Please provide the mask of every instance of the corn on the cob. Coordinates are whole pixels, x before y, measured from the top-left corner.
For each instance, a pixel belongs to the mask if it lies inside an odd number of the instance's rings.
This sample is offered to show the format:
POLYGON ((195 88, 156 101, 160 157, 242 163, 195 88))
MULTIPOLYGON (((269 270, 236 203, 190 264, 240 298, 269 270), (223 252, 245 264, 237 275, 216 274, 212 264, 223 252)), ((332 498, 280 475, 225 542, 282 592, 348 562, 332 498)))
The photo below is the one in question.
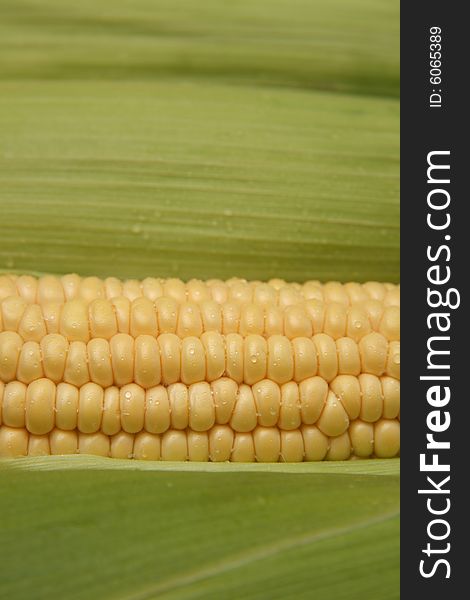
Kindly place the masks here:
POLYGON ((180 304, 187 301, 196 303, 211 299, 220 304, 233 300, 243 305, 253 303, 263 306, 273 304, 283 308, 311 299, 348 305, 365 303, 369 300, 376 300, 387 306, 392 305, 399 306, 399 286, 395 284, 372 282, 362 284, 350 282, 345 284, 330 282, 323 284, 318 281, 309 281, 303 284, 289 283, 279 279, 272 280, 267 283, 234 278, 225 282, 215 279, 206 281, 194 280, 185 283, 177 279, 167 279, 147 278, 140 282, 136 280, 121 281, 112 277, 102 280, 95 277, 82 278, 74 274, 61 277, 47 276, 37 278, 25 275, 8 275, 0 276, 0 300, 10 296, 18 296, 28 303, 64 303, 65 301, 79 298, 89 302, 96 299, 110 299, 122 296, 132 301, 142 296, 154 301, 161 297, 171 298, 180 304))
POLYGON ((108 436, 123 430, 133 434, 144 429, 151 433, 162 433, 169 429, 192 429, 196 431, 207 431, 217 424, 229 424, 234 431, 249 432, 258 426, 277 427, 283 430, 297 429, 301 424, 316 424, 325 435, 334 436, 344 433, 352 422, 358 419, 372 424, 382 418, 394 419, 399 417, 399 381, 393 378, 362 374, 358 377, 338 376, 329 386, 324 379, 318 376, 306 379, 299 384, 293 381, 280 385, 269 379, 263 380, 252 386, 237 383, 229 378, 221 378, 212 382, 203 381, 187 386, 181 382, 165 386, 160 385, 146 390, 134 383, 119 388, 115 386, 104 388, 97 384, 88 383, 79 388, 63 382, 57 385, 49 379, 39 379, 27 385, 17 381, 10 382, 0 388, 0 423, 12 427, 27 428, 30 433, 39 435, 48 433, 55 427, 64 430, 78 430, 83 433, 93 433, 100 430, 108 436))
POLYGON ((351 448, 355 456, 363 458, 373 456, 387 458, 396 456, 399 451, 399 424, 397 420, 381 420, 373 425, 356 421, 354 429, 351 433, 347 431, 338 436, 325 436, 318 427, 305 425, 300 428, 286 431, 275 427, 258 426, 251 432, 237 432, 227 425, 216 425, 207 431, 200 432, 189 429, 183 430, 171 429, 162 434, 154 434, 144 431, 134 434, 122 431, 109 437, 102 432, 86 433, 54 429, 48 434, 32 434, 23 428, 0 427, 0 456, 5 457, 71 454, 79 453, 113 457, 158 460, 195 461, 278 462, 295 462, 325 460, 348 460, 351 456, 351 448))
POLYGON ((238 334, 223 335, 215 332, 208 332, 199 337, 180 338, 174 334, 162 334, 156 338, 144 334, 135 338, 127 334, 117 334, 108 341, 98 337, 86 343, 81 341, 68 342, 61 334, 48 334, 39 342, 24 342, 18 333, 3 331, 0 335, 0 379, 5 382, 18 380, 26 384, 43 377, 80 386, 90 381, 106 386, 135 382, 147 388, 162 383, 166 385, 179 381, 189 384, 204 380, 213 381, 225 373, 237 382, 251 384, 269 378, 280 384, 293 380, 299 382, 308 377, 319 375, 329 382, 339 375, 358 375, 362 373, 400 378, 400 357, 399 342, 388 342, 380 333, 370 332, 357 343, 349 338, 334 339, 325 334, 318 334, 310 338, 297 338, 291 341, 284 336, 272 336, 267 339, 256 335, 243 337, 238 334))
POLYGON ((347 336, 356 341, 373 331, 379 332, 390 341, 399 340, 399 306, 386 306, 375 300, 365 305, 354 304, 350 306, 337 303, 324 303, 318 300, 306 300, 299 304, 282 309, 273 305, 248 304, 244 305, 234 302, 219 304, 213 301, 204 301, 198 304, 187 302, 179 304, 174 300, 165 297, 152 301, 144 297, 131 301, 124 297, 117 297, 110 300, 94 300, 89 304, 82 300, 71 300, 61 304, 28 304, 19 296, 9 296, 0 302, 0 331, 15 331, 26 341, 39 341, 47 334, 61 333, 67 340, 88 342, 92 338, 110 339, 117 333, 129 334, 134 337, 144 334, 154 336, 164 333, 173 333, 180 337, 199 336, 205 332, 218 332, 224 334, 237 333, 244 336, 252 334, 268 337, 275 335, 284 335, 289 339, 323 333, 337 339, 347 336))
POLYGON ((399 287, 389 284, 321 283, 287 284, 279 279, 266 283, 238 280, 206 282, 150 279, 124 282, 74 276, 61 277, 0 276, 0 456, 83 453, 162 460, 220 460, 272 462, 395 456, 399 451, 399 389, 400 370, 399 287))

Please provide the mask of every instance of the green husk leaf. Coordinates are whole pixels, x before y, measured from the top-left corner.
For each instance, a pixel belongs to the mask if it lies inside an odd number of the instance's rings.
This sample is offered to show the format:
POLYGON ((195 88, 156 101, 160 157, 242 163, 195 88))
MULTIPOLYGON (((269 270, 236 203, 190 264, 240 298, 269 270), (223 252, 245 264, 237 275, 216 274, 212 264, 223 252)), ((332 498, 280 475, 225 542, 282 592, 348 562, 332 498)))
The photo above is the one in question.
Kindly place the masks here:
POLYGON ((280 277, 290 280, 322 279, 399 281, 398 132, 396 22, 394 2, 345 2, 299 3, 295 11, 290 2, 240 2, 223 9, 215 2, 187 2, 177 8, 168 2, 117 3, 106 0, 98 12, 93 1, 65 9, 62 2, 8 3, 4 22, 7 68, 0 83, 0 127, 3 151, 0 160, 0 220, 2 227, 0 266, 4 270, 84 274, 126 277, 179 276, 185 279, 239 276, 254 279, 280 277), (343 94, 325 82, 322 73, 329 72, 329 82, 344 82, 343 94), (148 63, 152 66, 146 75, 135 66, 148 63), (258 79, 275 72, 269 84, 258 79), (215 68, 213 75, 204 65, 210 60, 215 68), (26 35, 30 41, 26 47, 18 42, 26 35), (232 67, 231 43, 238 67, 232 67), (183 55, 192 59, 175 66, 183 55))
POLYGON ((0 566, 3 593, 10 598, 43 597, 62 599, 119 598, 130 600, 158 599, 219 598, 275 599, 320 597, 324 600, 387 599, 398 598, 398 504, 399 500, 398 461, 355 461, 333 464, 277 465, 161 465, 87 457, 0 461, 0 487, 6 491, 0 497, 3 547, 10 550, 4 554, 0 566))

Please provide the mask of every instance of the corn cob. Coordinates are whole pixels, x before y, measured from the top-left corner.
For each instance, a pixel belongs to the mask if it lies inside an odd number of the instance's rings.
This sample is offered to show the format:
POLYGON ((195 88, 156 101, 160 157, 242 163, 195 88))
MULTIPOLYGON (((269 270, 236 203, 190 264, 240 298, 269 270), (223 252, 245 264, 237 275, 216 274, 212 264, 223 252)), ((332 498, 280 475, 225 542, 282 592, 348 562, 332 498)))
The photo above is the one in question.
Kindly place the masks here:
POLYGON ((171 298, 180 304, 187 301, 198 303, 204 300, 213 300, 221 305, 231 300, 243 304, 275 305, 284 308, 311 299, 348 305, 353 304, 362 304, 370 300, 378 301, 387 306, 400 306, 399 285, 388 283, 369 282, 362 284, 351 282, 344 284, 336 282, 321 283, 317 281, 308 281, 303 284, 289 283, 277 278, 268 282, 250 281, 234 278, 225 282, 215 279, 204 282, 195 279, 185 283, 178 279, 165 279, 147 278, 142 281, 134 280, 121 281, 112 277, 102 280, 96 277, 82 277, 72 274, 61 277, 47 276, 37 278, 25 275, 18 276, 8 275, 0 276, 0 300, 10 296, 19 296, 29 303, 63 303, 67 300, 82 299, 88 302, 97 299, 109 299, 122 296, 132 301, 142 296, 154 301, 161 297, 171 298))
POLYGON ((229 424, 233 430, 242 433, 254 430, 258 425, 286 430, 297 429, 301 424, 310 425, 315 424, 326 436, 342 435, 357 418, 370 424, 385 419, 399 418, 399 382, 393 378, 362 374, 358 377, 340 375, 328 385, 322 377, 310 377, 299 384, 292 381, 280 386, 268 378, 252 386, 237 383, 229 378, 221 378, 210 383, 203 381, 187 386, 182 383, 154 387, 146 390, 136 384, 129 384, 119 388, 115 386, 105 388, 90 382, 79 388, 63 382, 57 385, 49 379, 39 379, 27 385, 15 380, 3 385, 0 391, 0 422, 7 426, 25 428, 31 433, 39 435, 48 433, 55 427, 64 430, 78 430, 83 433, 93 433, 100 431, 109 436, 122 431, 137 433, 144 429, 150 433, 163 433, 169 429, 192 429, 196 431, 207 431, 215 425, 229 424))
POLYGON ((125 333, 136 337, 140 335, 158 335, 162 333, 174 333, 180 337, 197 336, 210 331, 224 334, 237 333, 244 336, 252 334, 267 337, 284 334, 287 338, 308 337, 318 333, 325 333, 336 339, 347 336, 357 341, 372 331, 379 332, 390 341, 399 340, 399 306, 385 306, 377 300, 370 300, 364 305, 355 304, 350 306, 332 302, 324 303, 318 300, 306 300, 298 304, 282 309, 274 305, 247 304, 243 305, 236 302, 217 303, 211 300, 205 300, 199 303, 185 302, 178 304, 174 299, 163 297, 153 301, 143 297, 131 301, 124 297, 116 297, 110 300, 94 300, 90 303, 79 299, 53 304, 28 304, 20 296, 9 296, 0 302, 0 331, 15 331, 26 341, 38 341, 47 334, 59 333, 71 341, 87 341, 96 337, 109 339, 118 333, 125 333))
POLYGON ((309 282, 301 286, 277 280, 267 284, 237 280, 207 282, 151 279, 123 282, 113 279, 81 278, 75 275, 59 277, 0 276, 0 456, 88 453, 110 456, 171 460, 220 460, 272 462, 396 456, 399 451, 399 387, 400 371, 399 288, 390 284, 346 284, 309 282))

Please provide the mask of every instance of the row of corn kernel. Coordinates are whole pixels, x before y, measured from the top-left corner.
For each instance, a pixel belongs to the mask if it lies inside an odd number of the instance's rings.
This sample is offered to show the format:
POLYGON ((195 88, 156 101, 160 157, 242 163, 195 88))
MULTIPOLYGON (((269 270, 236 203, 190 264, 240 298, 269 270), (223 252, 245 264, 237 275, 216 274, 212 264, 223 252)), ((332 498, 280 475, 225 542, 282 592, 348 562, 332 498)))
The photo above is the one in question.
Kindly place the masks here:
POLYGON ((247 432, 254 430, 258 425, 288 430, 297 429, 301 424, 316 425, 325 435, 333 437, 343 434, 353 421, 359 418, 364 422, 373 423, 383 418, 390 419, 400 418, 400 384, 396 379, 363 374, 358 377, 340 375, 329 385, 321 377, 312 377, 299 384, 291 382, 279 386, 270 380, 263 380, 252 386, 237 383, 225 377, 211 383, 201 382, 187 386, 178 382, 167 387, 159 386, 146 390, 136 384, 104 388, 91 382, 79 388, 62 382, 56 386, 50 379, 39 379, 27 386, 17 380, 0 386, 0 422, 10 427, 26 428, 31 434, 48 434, 55 426, 64 431, 77 429, 84 434, 100 431, 110 436, 123 430, 130 434, 145 430, 150 433, 162 433, 169 429, 204 431, 210 430, 215 424, 229 424, 234 431, 247 432))
POLYGON ((339 374, 356 375, 363 373, 400 378, 400 342, 389 342, 381 334, 374 332, 363 337, 357 344, 350 338, 333 339, 325 334, 318 334, 310 338, 296 338, 291 341, 286 336, 275 335, 266 339, 262 336, 250 335, 244 338, 238 334, 223 335, 213 332, 204 333, 200 338, 192 337, 180 338, 174 334, 163 334, 156 338, 145 334, 135 338, 126 334, 117 334, 109 340, 94 338, 86 344, 82 342, 69 342, 59 334, 46 335, 41 342, 24 342, 16 332, 1 332, 0 337, 0 381, 7 382, 17 380, 27 384, 45 376, 56 382, 63 381, 79 386, 91 381, 105 387, 112 385, 120 386, 134 382, 146 388, 162 383, 166 385, 180 381, 186 384, 215 380, 225 375, 240 383, 252 384, 267 378, 279 384, 293 380, 298 382, 318 374, 329 382, 339 374))
POLYGON ((135 435, 123 432, 110 436, 100 433, 89 434, 55 429, 48 435, 33 435, 22 429, 0 427, 0 458, 23 456, 63 455, 81 453, 116 458, 131 458, 152 460, 214 462, 230 461, 237 462, 293 462, 349 459, 352 455, 363 458, 371 457, 390 458, 397 456, 400 449, 400 423, 395 420, 381 420, 374 424, 357 421, 351 424, 350 430, 332 439, 325 435, 315 426, 302 426, 299 430, 283 431, 273 427, 259 427, 248 433, 235 432, 227 425, 216 425, 208 433, 189 430, 169 430, 161 435, 142 432, 135 435))
POLYGON ((144 334, 156 336, 160 333, 176 333, 179 337, 200 336, 203 332, 212 331, 223 333, 255 334, 267 337, 277 334, 284 335, 290 339, 300 336, 309 337, 317 333, 325 333, 336 339, 346 336, 358 341, 373 330, 380 332, 390 341, 400 340, 400 310, 398 306, 384 307, 379 301, 371 300, 362 305, 356 304, 348 306, 337 303, 325 304, 314 299, 285 309, 271 305, 263 306, 256 304, 239 305, 236 301, 219 304, 213 301, 204 301, 199 304, 188 302, 178 304, 175 300, 165 297, 152 301, 146 298, 141 298, 131 301, 124 297, 117 297, 111 300, 96 300, 90 303, 80 300, 67 301, 63 304, 28 304, 19 296, 9 296, 0 303, 0 331, 17 331, 25 341, 40 341, 47 333, 60 333, 70 341, 87 341, 91 338, 98 337, 109 339, 117 333, 127 333, 135 337, 144 334))
POLYGON ((96 277, 88 277, 82 278, 75 274, 69 274, 62 277, 48 276, 37 278, 26 275, 18 276, 12 275, 0 276, 0 300, 9 296, 19 296, 29 303, 62 303, 68 300, 81 298, 88 302, 97 299, 111 299, 118 296, 124 296, 131 300, 144 296, 153 301, 163 296, 172 298, 178 302, 212 300, 221 304, 233 300, 243 304, 252 303, 263 305, 274 304, 283 308, 300 303, 306 299, 313 299, 329 302, 336 302, 346 305, 365 302, 370 299, 382 302, 386 305, 400 305, 400 289, 398 285, 388 283, 368 282, 363 284, 331 282, 323 284, 317 281, 309 281, 303 284, 289 283, 279 279, 274 279, 267 283, 234 278, 226 281, 216 280, 203 281, 194 279, 186 283, 174 278, 167 279, 147 278, 142 281, 134 280, 121 281, 112 277, 102 280, 96 277))

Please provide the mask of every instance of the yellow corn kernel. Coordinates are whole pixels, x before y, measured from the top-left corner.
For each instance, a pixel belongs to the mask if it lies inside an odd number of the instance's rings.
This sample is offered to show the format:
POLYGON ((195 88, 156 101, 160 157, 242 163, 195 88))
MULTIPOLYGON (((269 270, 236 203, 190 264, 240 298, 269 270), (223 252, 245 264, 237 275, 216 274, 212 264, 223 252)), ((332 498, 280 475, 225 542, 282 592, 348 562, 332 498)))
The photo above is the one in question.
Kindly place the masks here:
POLYGON ((94 433, 100 430, 102 418, 104 398, 104 392, 102 387, 94 383, 88 383, 80 388, 79 394, 78 417, 78 428, 81 433, 94 433))
POLYGON ((270 428, 259 426, 253 431, 253 436, 255 451, 255 455, 257 462, 278 462, 281 449, 280 431, 276 428, 270 428))
POLYGON ((338 357, 338 374, 351 375, 358 376, 361 371, 361 361, 358 344, 351 338, 345 337, 336 340, 336 346, 338 357))
POLYGON ((175 430, 169 430, 163 434, 161 440, 161 458, 165 461, 186 461, 188 457, 187 436, 185 431, 175 430))
POLYGON ((207 431, 215 424, 215 409, 210 386, 207 382, 200 382, 191 385, 189 388, 189 425, 191 429, 197 432, 207 431))
MULTIPOLYGON (((110 347, 108 341, 102 338, 94 338, 87 343, 87 351, 88 367, 91 380, 95 383, 103 387, 107 387, 112 385, 114 381, 114 377, 111 359, 110 347)), ((137 352, 136 354, 136 361, 137 359, 137 352)))
POLYGON ((26 301, 16 295, 14 296, 10 296, 4 299, 1 303, 2 325, 4 331, 18 331, 19 326, 23 317, 24 312, 27 306, 26 301))
POLYGON ((67 354, 64 375, 64 381, 78 387, 88 382, 90 379, 88 367, 87 352, 87 345, 83 342, 77 341, 70 343, 67 354))
POLYGON ((235 406, 230 421, 230 425, 233 430, 237 432, 248 432, 253 430, 257 424, 257 412, 254 397, 250 386, 242 384, 239 388, 235 406))
POLYGON ((135 435, 134 440, 133 455, 135 459, 142 460, 160 460, 161 456, 161 443, 160 436, 145 432, 141 432, 135 435))
POLYGON ((61 430, 73 430, 77 427, 79 407, 79 389, 72 385, 63 382, 58 384, 56 389, 55 408, 56 415, 55 419, 57 428, 61 430))
POLYGON ((142 296, 142 291, 141 286, 139 280, 132 279, 124 281, 123 286, 123 295, 128 298, 132 303, 136 299, 142 296))
POLYGON ((360 457, 368 457, 372 455, 374 450, 374 424, 359 420, 352 422, 349 428, 349 433, 354 455, 360 457))
POLYGON ((345 336, 348 322, 348 311, 346 305, 332 302, 326 305, 324 321, 323 332, 335 340, 345 336))
POLYGON ((61 312, 59 329, 60 333, 66 337, 70 341, 75 341, 88 342, 90 337, 89 330, 88 307, 85 301, 76 299, 65 303, 61 312))
POLYGON ((0 381, 7 383, 15 379, 19 357, 22 347, 22 341, 20 336, 15 332, 7 331, 0 333, 0 381))
POLYGON ((293 353, 294 373, 293 377, 296 382, 300 382, 317 374, 317 357, 316 348, 311 338, 299 337, 292 340, 291 344, 293 353))
POLYGON ((212 300, 205 300, 200 303, 200 307, 201 315, 203 326, 203 331, 207 332, 210 331, 219 332, 223 333, 222 317, 221 306, 216 301, 212 300))
POLYGON ((400 412, 400 381, 391 377, 385 376, 381 378, 381 382, 383 399, 383 417, 386 419, 392 419, 397 418, 400 412))
POLYGON ((115 314, 118 332, 125 334, 129 334, 130 328, 130 308, 131 304, 128 298, 126 298, 123 296, 120 296, 111 298, 111 302, 115 314))
POLYGON ((390 376, 399 380, 400 378, 400 342, 396 341, 392 341, 389 345, 387 360, 386 371, 386 375, 390 376))
POLYGON ((176 383, 168 386, 168 395, 170 407, 171 423, 171 428, 178 430, 186 429, 189 424, 189 395, 187 386, 181 383, 176 383))
POLYGON ((238 391, 238 386, 236 382, 226 377, 224 377, 212 382, 211 383, 211 391, 215 407, 216 423, 219 424, 227 424, 229 421, 233 411, 237 397, 238 391))
MULTIPOLYGON (((58 383, 63 379, 64 375, 69 344, 67 340, 60 334, 47 334, 40 340, 40 350, 43 366, 44 376, 58 383)), ((92 343, 96 340, 93 340, 89 343, 92 343)))
POLYGON ((124 386, 120 390, 120 403, 121 425, 125 432, 132 433, 136 433, 142 430, 144 426, 145 414, 145 391, 139 386, 135 384, 129 384, 124 386))
POLYGON ((188 460, 198 462, 209 462, 209 437, 206 431, 189 431, 187 436, 188 452, 188 460))
POLYGON ((255 450, 254 446, 253 437, 251 433, 247 433, 235 432, 234 437, 233 447, 231 455, 230 460, 234 462, 246 462, 246 463, 255 461, 255 450))
POLYGON ((204 281, 195 279, 189 280, 186 285, 186 292, 188 300, 196 303, 211 299, 210 298, 210 291, 204 281))
POLYGON ((267 427, 276 425, 280 418, 281 402, 281 391, 278 385, 271 380, 266 379, 259 382, 253 386, 252 390, 258 417, 258 423, 263 426, 267 427))
POLYGON ((102 431, 107 435, 113 435, 120 431, 121 427, 120 400, 120 393, 117 387, 113 386, 108 388, 104 391, 102 425, 102 431))
POLYGON ((281 430, 290 430, 297 429, 301 424, 300 399, 298 385, 294 382, 289 382, 281 386, 281 402, 278 425, 281 430))
POLYGON ((160 352, 157 340, 153 337, 149 335, 140 335, 135 339, 134 353, 134 379, 137 384, 145 388, 149 388, 158 385, 161 381, 161 365, 160 352))
POLYGON ((88 454, 106 457, 110 455, 110 440, 108 436, 100 432, 88 434, 84 433, 78 433, 78 448, 80 454, 88 454))
POLYGON ((245 359, 244 354, 244 339, 238 334, 229 334, 225 336, 226 368, 226 375, 238 383, 244 382, 244 363, 245 359))
POLYGON ((50 302, 42 305, 41 308, 48 335, 49 334, 54 334, 59 333, 60 325, 60 318, 62 313, 63 305, 59 303, 54 303, 50 302))
POLYGON ((144 426, 146 431, 150 433, 162 433, 170 428, 170 404, 167 390, 168 389, 161 385, 149 389, 146 391, 145 402, 145 417, 144 426))
POLYGON ((17 381, 13 381, 6 384, 3 389, 2 414, 2 420, 5 425, 12 427, 25 427, 25 418, 26 392, 27 388, 25 384, 17 381))
POLYGON ((28 442, 28 456, 46 456, 51 454, 49 439, 48 435, 36 435, 30 434, 28 442))
POLYGON ((391 458, 397 455, 400 449, 400 426, 397 420, 382 419, 374 424, 374 451, 376 456, 380 458, 391 458))
POLYGON ((293 379, 294 373, 294 360, 291 343, 286 336, 275 335, 269 337, 267 341, 268 350, 267 365, 267 378, 272 380, 280 384, 289 382, 293 379))
POLYGON ((27 430, 33 434, 40 435, 48 433, 53 429, 55 418, 54 413, 55 405, 56 385, 50 380, 43 378, 32 382, 28 387, 26 392, 25 413, 25 421, 27 430))
POLYGON ((204 347, 201 340, 196 337, 187 337, 182 340, 181 347, 181 381, 186 384, 194 383, 205 380, 206 376, 206 365, 204 347))
POLYGON ((382 416, 383 410, 383 400, 382 389, 379 378, 369 374, 361 374, 358 379, 361 390, 361 405, 360 418, 367 422, 375 422, 382 416))
POLYGON ((281 431, 280 436, 281 440, 280 457, 281 462, 302 462, 304 459, 304 444, 301 431, 297 429, 290 431, 281 431))
POLYGON ((303 423, 310 425, 316 422, 322 412, 326 402, 328 394, 328 385, 325 380, 317 376, 302 381, 299 385, 299 391, 301 410, 301 414, 303 423))
POLYGON ((25 309, 18 327, 18 332, 24 341, 31 341, 40 342, 47 333, 46 325, 42 311, 38 304, 28 304, 25 309))
POLYGON ((18 295, 24 299, 28 304, 32 304, 36 303, 37 299, 38 280, 34 277, 26 275, 22 275, 17 278, 16 282, 16 288, 18 295))
POLYGON ((163 333, 158 338, 158 343, 160 350, 162 381, 163 385, 169 385, 178 382, 180 379, 181 367, 181 340, 175 334, 169 333, 163 333))
POLYGON ((31 383, 31 382, 44 376, 41 356, 40 345, 36 342, 25 342, 22 347, 18 361, 17 371, 16 375, 17 379, 27 384, 31 383))
POLYGON ((81 282, 81 278, 76 274, 69 274, 61 277, 60 280, 64 291, 64 295, 66 300, 70 300, 75 299, 78 295, 80 287, 81 282))
POLYGON ((189 337, 199 337, 203 332, 203 323, 199 307, 197 304, 190 302, 184 302, 179 307, 178 321, 177 324, 176 333, 180 338, 189 337))
POLYGON ((230 458, 232 450, 234 437, 234 433, 233 429, 226 425, 217 425, 210 430, 208 435, 209 439, 209 457, 212 462, 219 462, 228 461, 230 458))
POLYGON ((316 424, 319 429, 327 436, 338 436, 344 433, 349 426, 349 417, 338 397, 330 390, 328 394, 326 402, 322 412, 316 424))
POLYGON ((90 303, 89 310, 89 319, 90 333, 93 338, 103 338, 107 340, 111 339, 114 335, 118 333, 118 326, 115 312, 112 303, 103 299, 96 299, 90 303))
POLYGON ((338 357, 335 343, 333 339, 325 334, 318 334, 313 337, 313 341, 317 350, 318 364, 318 375, 320 376, 328 382, 332 381, 338 373, 338 357))
POLYGON ((78 294, 81 299, 88 303, 96 299, 100 299, 105 297, 105 285, 103 281, 96 277, 85 277, 80 283, 78 294))
POLYGON ((329 442, 329 448, 325 458, 326 460, 335 461, 348 460, 351 454, 351 443, 348 431, 338 436, 334 437, 330 437, 329 442))
POLYGON ((376 332, 372 332, 361 339, 359 343, 359 349, 361 357, 362 372, 380 376, 385 373, 388 350, 388 344, 386 338, 382 335, 376 332))
POLYGON ((63 303, 65 300, 64 290, 61 281, 56 277, 47 275, 40 278, 38 282, 37 296, 37 300, 40 304, 49 302, 58 303, 63 303))
POLYGON ((64 431, 60 429, 54 429, 49 435, 50 451, 52 455, 61 455, 76 454, 78 451, 78 435, 76 431, 64 431))
POLYGON ((133 458, 134 444, 135 435, 131 434, 124 431, 122 431, 111 437, 110 442, 110 456, 113 458, 117 458, 124 459, 133 458))
POLYGON ((330 384, 331 389, 340 400, 347 413, 350 420, 354 420, 358 418, 361 410, 361 389, 359 379, 350 375, 339 375, 330 384))
POLYGON ((115 385, 120 386, 128 384, 133 382, 134 374, 134 338, 127 334, 117 334, 110 339, 110 348, 112 367, 114 375, 114 381, 115 385))
POLYGON ((28 443, 29 435, 26 429, 22 428, 11 428, 7 426, 2 426, 0 429, 0 458, 10 458, 23 456, 27 456, 28 450, 28 443))
POLYGON ((251 385, 265 378, 266 376, 267 364, 267 353, 268 349, 266 341, 264 338, 258 335, 248 335, 244 340, 243 346, 244 346, 243 360, 244 368, 244 382, 251 385))
POLYGON ((328 437, 324 434, 314 425, 302 425, 301 432, 304 444, 305 459, 308 461, 322 461, 326 456, 328 451, 329 445, 328 437))
POLYGON ((256 335, 263 335, 265 326, 264 311, 261 306, 254 304, 247 304, 242 307, 240 317, 239 332, 243 337, 251 334, 256 335))
POLYGON ((216 332, 206 332, 201 335, 201 341, 203 345, 206 361, 206 379, 210 382, 219 378, 224 374, 226 367, 225 362, 226 362, 224 342, 223 336, 216 332))

